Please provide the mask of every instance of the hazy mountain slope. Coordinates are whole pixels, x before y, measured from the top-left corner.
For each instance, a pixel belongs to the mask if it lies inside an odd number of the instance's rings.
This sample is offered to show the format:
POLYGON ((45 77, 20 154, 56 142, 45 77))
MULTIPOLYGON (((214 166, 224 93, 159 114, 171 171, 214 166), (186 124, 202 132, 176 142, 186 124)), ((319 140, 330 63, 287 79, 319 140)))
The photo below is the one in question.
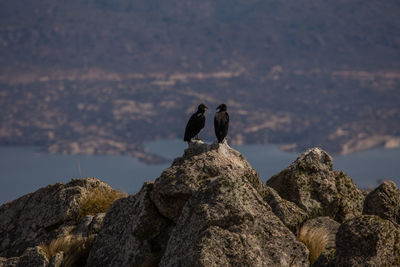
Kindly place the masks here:
MULTIPOLYGON (((30 2, 29 1, 0 2, 0 102, 2 109, 0 116, 0 143, 47 145, 53 152, 98 153, 130 153, 143 158, 141 142, 157 138, 181 138, 187 118, 199 102, 205 102, 212 107, 226 101, 233 120, 230 135, 235 142, 277 143, 290 144, 285 148, 300 149, 314 145, 323 146, 331 152, 348 153, 379 145, 400 146, 399 106, 400 64, 400 4, 396 1, 243 1, 150 1, 107 0, 58 2, 50 1, 30 2)), ((213 138, 211 124, 208 125, 203 137, 213 138)))

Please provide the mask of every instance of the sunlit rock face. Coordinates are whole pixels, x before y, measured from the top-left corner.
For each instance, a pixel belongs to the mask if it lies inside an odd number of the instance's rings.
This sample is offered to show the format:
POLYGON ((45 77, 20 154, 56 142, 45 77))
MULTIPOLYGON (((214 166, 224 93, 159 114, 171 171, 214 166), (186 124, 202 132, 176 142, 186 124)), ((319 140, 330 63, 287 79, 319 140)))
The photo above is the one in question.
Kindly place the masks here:
POLYGON ((312 148, 302 154, 288 167, 268 180, 267 185, 275 189, 281 197, 295 203, 311 217, 322 216, 328 216, 337 221, 341 222, 359 215, 361 216, 364 197, 351 178, 342 172, 333 170, 333 161, 330 155, 319 148, 312 148))
POLYGON ((164 266, 226 266, 231 265, 265 266, 277 264, 283 266, 308 266, 308 250, 303 244, 297 241, 293 233, 276 217, 267 203, 263 198, 266 187, 260 180, 257 173, 239 152, 229 147, 226 143, 207 145, 200 141, 191 142, 181 158, 175 159, 171 167, 165 170, 155 182, 145 185, 137 195, 116 202, 106 216, 104 223, 89 260, 89 266, 137 266, 149 264, 164 266), (108 249, 101 249, 105 245, 108 249))

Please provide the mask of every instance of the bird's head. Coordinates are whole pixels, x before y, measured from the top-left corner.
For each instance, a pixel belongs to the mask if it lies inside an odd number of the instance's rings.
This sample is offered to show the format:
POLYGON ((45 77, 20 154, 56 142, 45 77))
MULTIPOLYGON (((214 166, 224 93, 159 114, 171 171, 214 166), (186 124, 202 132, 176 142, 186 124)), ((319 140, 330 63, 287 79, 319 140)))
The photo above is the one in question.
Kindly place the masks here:
POLYGON ((216 109, 220 111, 226 111, 227 110, 227 106, 224 104, 220 104, 216 109))
POLYGON ((198 107, 198 111, 201 112, 203 112, 204 113, 207 108, 208 110, 208 108, 205 104, 201 103, 198 107))

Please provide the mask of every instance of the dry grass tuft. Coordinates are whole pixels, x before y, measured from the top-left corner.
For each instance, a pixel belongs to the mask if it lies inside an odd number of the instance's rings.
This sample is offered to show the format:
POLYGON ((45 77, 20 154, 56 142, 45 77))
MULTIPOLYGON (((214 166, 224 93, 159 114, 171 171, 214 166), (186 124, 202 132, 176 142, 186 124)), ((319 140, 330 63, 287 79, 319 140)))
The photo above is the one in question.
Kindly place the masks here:
POLYGON ((63 237, 60 237, 54 240, 48 245, 42 243, 39 245, 45 253, 49 261, 59 252, 63 252, 63 258, 61 266, 63 267, 80 266, 84 266, 85 264, 94 240, 94 236, 87 237, 83 237, 79 235, 68 235, 63 237))
POLYGON ((325 228, 321 227, 310 228, 306 226, 303 226, 300 230, 298 236, 298 240, 306 245, 310 252, 310 262, 313 263, 317 260, 321 253, 324 251, 328 241, 328 237, 329 233, 327 232, 325 228))
POLYGON ((116 190, 109 190, 98 187, 88 193, 82 200, 82 201, 77 219, 78 221, 87 215, 94 215, 98 213, 108 212, 107 211, 113 202, 118 199, 127 196, 127 194, 116 190))

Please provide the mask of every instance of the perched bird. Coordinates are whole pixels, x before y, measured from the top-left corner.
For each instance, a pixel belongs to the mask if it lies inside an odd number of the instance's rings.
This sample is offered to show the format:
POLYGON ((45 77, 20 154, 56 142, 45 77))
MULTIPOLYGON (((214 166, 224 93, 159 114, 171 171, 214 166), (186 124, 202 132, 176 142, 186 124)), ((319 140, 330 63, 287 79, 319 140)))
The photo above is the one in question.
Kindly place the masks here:
POLYGON ((206 109, 208 109, 207 105, 201 104, 200 104, 196 113, 193 114, 190 118, 186 126, 184 137, 184 141, 189 142, 190 142, 193 137, 196 137, 196 139, 200 139, 198 137, 198 133, 204 128, 205 124, 205 118, 204 114, 206 109))
POLYGON ((225 137, 227 136, 229 124, 229 116, 227 112, 227 106, 224 104, 222 104, 217 107, 218 112, 216 112, 214 119, 214 124, 215 134, 217 138, 219 143, 222 143, 225 137))

